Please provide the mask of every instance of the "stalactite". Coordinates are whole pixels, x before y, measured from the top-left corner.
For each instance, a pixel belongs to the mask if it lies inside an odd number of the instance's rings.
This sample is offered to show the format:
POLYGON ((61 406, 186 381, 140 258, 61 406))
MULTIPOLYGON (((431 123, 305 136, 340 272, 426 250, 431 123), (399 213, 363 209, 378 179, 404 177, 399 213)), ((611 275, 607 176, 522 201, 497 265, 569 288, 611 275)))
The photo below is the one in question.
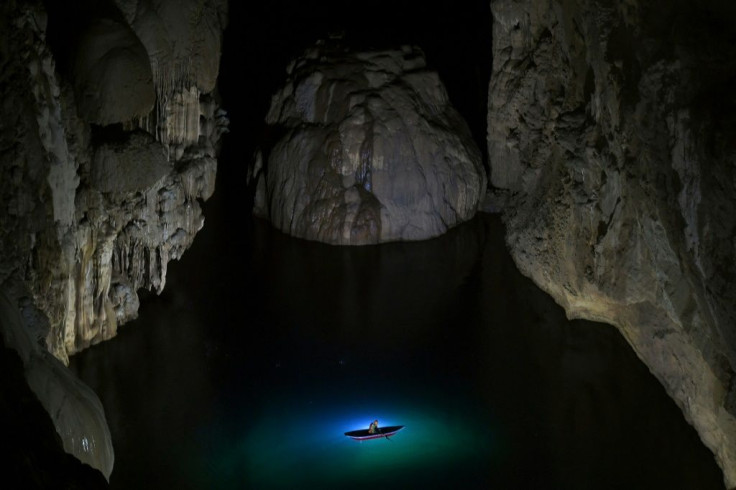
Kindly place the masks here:
POLYGON ((18 37, 23 52, 17 63, 18 76, 29 89, 13 108, 18 123, 39 143, 28 156, 16 158, 7 166, 19 177, 2 182, 14 188, 7 195, 9 221, 3 221, 3 228, 25 237, 17 255, 2 258, 22 265, 18 270, 32 292, 35 305, 47 315, 49 325, 42 332, 50 353, 66 364, 73 353, 116 335, 117 326, 138 315, 137 289, 145 288, 160 294, 165 284, 168 260, 180 258, 204 223, 198 200, 207 200, 214 191, 217 149, 221 134, 227 130, 227 116, 210 94, 203 94, 197 84, 198 76, 190 57, 150 57, 157 101, 150 113, 122 124, 129 133, 126 142, 90 146, 89 127, 76 113, 73 90, 57 77, 53 58, 45 43, 44 20, 30 7, 12 24, 25 35, 18 37), (22 187, 22 179, 29 176, 28 161, 39 162, 43 169, 32 169, 35 181, 22 187), (163 146, 168 153, 168 161, 161 154, 163 146), (43 213, 45 224, 37 219, 43 213))

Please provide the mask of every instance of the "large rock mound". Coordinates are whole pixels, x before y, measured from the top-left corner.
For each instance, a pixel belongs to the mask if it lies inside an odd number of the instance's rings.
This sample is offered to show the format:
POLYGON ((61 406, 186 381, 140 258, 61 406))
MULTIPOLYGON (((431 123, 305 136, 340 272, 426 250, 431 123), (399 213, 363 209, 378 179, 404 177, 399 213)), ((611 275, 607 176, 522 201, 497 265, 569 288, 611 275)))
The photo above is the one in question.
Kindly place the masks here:
POLYGON ((294 236, 333 244, 356 245, 403 240, 420 240, 440 235, 452 227, 473 217, 487 186, 480 154, 465 123, 453 107, 437 74, 427 68, 423 54, 419 49, 406 46, 399 50, 356 52, 319 43, 289 66, 287 83, 273 98, 267 121, 273 140, 258 154, 253 171, 256 184, 254 214, 268 218, 276 228, 294 236))
POLYGON ((556 299, 572 318, 586 318, 615 325, 662 383, 717 458, 729 488, 736 486, 736 294, 735 286, 736 184, 735 176, 736 102, 732 89, 736 74, 736 9, 718 2, 650 2, 631 0, 620 4, 603 0, 497 0, 491 3, 494 18, 493 71, 489 94, 488 142, 492 184, 506 201, 504 213, 510 250, 519 268, 556 299))

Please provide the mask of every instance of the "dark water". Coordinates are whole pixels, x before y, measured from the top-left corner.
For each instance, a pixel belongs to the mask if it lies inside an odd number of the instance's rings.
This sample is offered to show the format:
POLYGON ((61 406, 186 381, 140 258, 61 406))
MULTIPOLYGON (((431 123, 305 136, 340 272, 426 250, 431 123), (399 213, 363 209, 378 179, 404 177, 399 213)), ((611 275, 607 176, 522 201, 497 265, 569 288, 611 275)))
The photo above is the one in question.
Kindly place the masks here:
POLYGON ((483 148, 490 59, 490 13, 487 0, 464 4, 413 2, 380 2, 358 15, 350 2, 297 2, 281 0, 273 3, 232 2, 230 26, 225 35, 219 87, 231 120, 231 133, 225 139, 215 196, 206 204, 206 225, 180 263, 170 263, 165 293, 143 301, 139 319, 121 328, 118 337, 72 358, 72 368, 101 396, 110 425, 117 459, 110 481, 112 489, 434 489, 723 489, 721 474, 712 456, 655 379, 610 325, 566 320, 562 310, 517 271, 504 246, 500 218, 484 215, 440 238, 423 242, 343 249, 289 238, 250 218, 245 169, 260 136, 270 96, 283 78, 288 57, 332 29, 352 28, 370 43, 418 42, 446 84, 449 93, 483 148), (344 437, 343 432, 365 427, 376 418, 382 426, 406 425, 392 440, 357 442, 344 437))
POLYGON ((165 293, 144 300, 139 319, 123 327, 118 337, 74 357, 71 367, 100 395, 109 421, 117 457, 110 482, 113 489, 389 488, 722 489, 721 474, 709 452, 658 383, 610 325, 566 320, 561 309, 516 270, 503 244, 503 227, 497 216, 484 215, 438 239, 416 243, 350 248, 340 248, 288 238, 236 209, 225 208, 217 195, 207 209, 208 223, 181 262, 171 264, 165 293), (381 425, 407 425, 394 439, 357 442, 342 436, 345 431, 365 427, 376 417, 381 425))

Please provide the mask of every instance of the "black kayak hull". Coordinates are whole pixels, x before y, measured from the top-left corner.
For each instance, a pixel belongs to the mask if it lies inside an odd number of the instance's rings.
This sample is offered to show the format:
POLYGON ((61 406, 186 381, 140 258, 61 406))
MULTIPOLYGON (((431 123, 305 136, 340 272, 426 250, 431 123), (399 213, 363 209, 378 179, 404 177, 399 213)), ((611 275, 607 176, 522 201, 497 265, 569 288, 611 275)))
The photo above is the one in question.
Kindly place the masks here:
POLYGON ((387 427, 382 427, 377 429, 377 432, 369 433, 368 429, 357 430, 343 433, 349 437, 355 440, 366 440, 382 438, 387 438, 395 434, 399 431, 405 427, 403 426, 389 426, 387 427))

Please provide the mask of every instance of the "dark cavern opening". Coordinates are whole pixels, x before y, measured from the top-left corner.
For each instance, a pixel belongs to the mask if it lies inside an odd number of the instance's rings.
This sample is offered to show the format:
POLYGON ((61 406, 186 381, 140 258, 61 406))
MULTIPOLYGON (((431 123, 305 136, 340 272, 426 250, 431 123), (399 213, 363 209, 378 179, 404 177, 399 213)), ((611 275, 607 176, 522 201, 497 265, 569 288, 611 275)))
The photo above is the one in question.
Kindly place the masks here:
POLYGON ((4 346, 2 391, 10 488, 342 489, 347 488, 730 489, 736 487, 736 306, 735 270, 736 130, 736 11, 729 3, 499 0, 430 4, 416 1, 247 3, 216 0, 11 1, 0 7, 0 87, 4 96, 0 230, 0 337, 4 346), (345 434, 367 428, 376 419, 379 428, 403 426, 389 436, 357 441, 345 434))

